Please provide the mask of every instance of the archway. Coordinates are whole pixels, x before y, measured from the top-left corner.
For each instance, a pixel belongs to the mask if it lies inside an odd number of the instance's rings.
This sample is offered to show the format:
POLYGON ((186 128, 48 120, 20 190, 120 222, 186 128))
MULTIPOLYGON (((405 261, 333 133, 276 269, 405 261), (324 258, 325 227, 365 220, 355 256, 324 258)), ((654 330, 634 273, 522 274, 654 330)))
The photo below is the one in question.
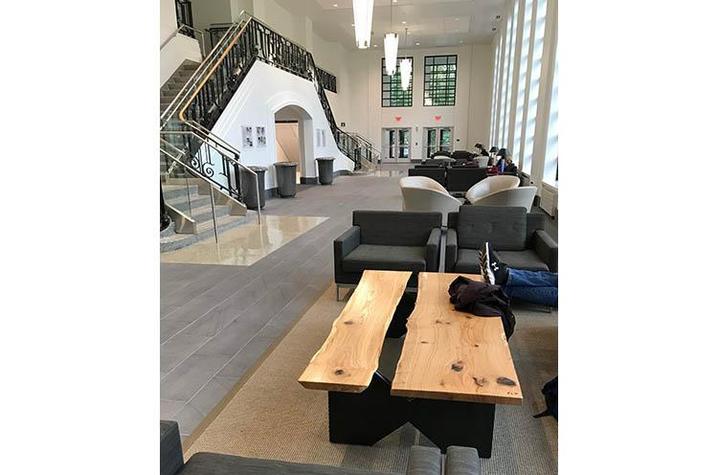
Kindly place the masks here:
POLYGON ((316 174, 314 164, 314 149, 313 122, 311 117, 307 111, 298 105, 287 105, 275 111, 275 146, 277 150, 277 161, 290 161, 298 164, 298 182, 302 183, 313 182, 316 174))

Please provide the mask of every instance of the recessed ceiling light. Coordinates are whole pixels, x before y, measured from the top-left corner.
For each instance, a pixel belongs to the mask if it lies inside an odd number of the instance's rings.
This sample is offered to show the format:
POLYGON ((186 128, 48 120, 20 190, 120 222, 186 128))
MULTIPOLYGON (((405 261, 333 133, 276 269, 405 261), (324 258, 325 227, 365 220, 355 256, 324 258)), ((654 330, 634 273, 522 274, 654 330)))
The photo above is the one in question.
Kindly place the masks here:
POLYGON ((337 8, 339 6, 337 5, 339 4, 335 3, 334 2, 333 7, 337 8))
POLYGON ((416 42, 415 45, 418 46, 421 44, 418 42, 416 42))
POLYGON ((405 25, 407 22, 405 21, 400 22, 405 25))
POLYGON ((353 27, 356 25, 353 23, 350 25, 353 27))
POLYGON ((372 46, 375 48, 378 46, 375 44, 372 46))
POLYGON ((459 21, 460 19, 459 18, 455 18, 455 21, 459 21))
POLYGON ((459 44, 463 44, 464 42, 465 41, 461 40, 460 39, 459 44))
POLYGON ((500 15, 496 15, 496 20, 498 20, 502 17, 500 15))

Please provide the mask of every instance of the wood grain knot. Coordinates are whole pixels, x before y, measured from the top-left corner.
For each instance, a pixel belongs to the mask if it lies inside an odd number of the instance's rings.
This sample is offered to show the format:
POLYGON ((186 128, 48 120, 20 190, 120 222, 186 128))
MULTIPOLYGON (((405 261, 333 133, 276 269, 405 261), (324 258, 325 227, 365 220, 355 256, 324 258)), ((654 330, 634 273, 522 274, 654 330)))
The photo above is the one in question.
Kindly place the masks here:
POLYGON ((352 320, 349 320, 342 322, 346 325, 350 325, 354 324, 354 321, 352 320))
POLYGON ((430 342, 422 340, 420 343, 423 344, 427 344, 430 342))
POLYGON ((344 370, 342 369, 336 369, 334 372, 335 375, 342 375, 344 374, 344 370))
POLYGON ((475 377, 472 377, 474 381, 477 386, 482 387, 486 385, 487 381, 485 378, 478 378, 474 376, 475 377))
POLYGON ((457 361, 451 365, 451 369, 456 372, 460 372, 464 369, 463 362, 464 361, 457 361))
POLYGON ((451 323, 452 322, 444 321, 443 321, 439 319, 438 319, 434 321, 436 322, 435 323, 439 324, 443 324, 450 325, 451 323))
POLYGON ((504 377, 500 377, 495 381, 499 384, 509 386, 516 386, 516 382, 509 378, 504 377))

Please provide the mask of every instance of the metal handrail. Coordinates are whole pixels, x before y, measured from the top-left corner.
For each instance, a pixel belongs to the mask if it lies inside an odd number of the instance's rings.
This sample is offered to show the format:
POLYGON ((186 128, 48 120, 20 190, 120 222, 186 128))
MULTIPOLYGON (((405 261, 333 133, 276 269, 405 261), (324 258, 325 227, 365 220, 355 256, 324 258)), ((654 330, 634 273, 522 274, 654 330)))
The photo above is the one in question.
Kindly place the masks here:
MULTIPOLYGON (((228 30, 209 53, 205 57, 201 64, 185 84, 174 99, 160 116, 160 128, 164 128, 177 111, 180 105, 186 98, 192 88, 203 78, 206 71, 210 66, 214 58, 220 51, 221 47, 224 43, 226 38, 231 34, 233 30, 241 25, 238 23, 228 30)), ((243 11, 239 18, 247 14, 243 11)))
MULTIPOLYGON (((219 153, 224 159, 250 173, 254 178, 256 189, 257 199, 260 200, 260 193, 259 182, 257 173, 240 162, 233 157, 225 153, 213 145, 208 143, 207 139, 192 131, 180 130, 175 131, 161 131, 159 135, 190 135, 195 137, 204 143, 206 143, 219 153)), ((184 152, 169 142, 160 137, 161 142, 169 146, 180 153, 180 155, 184 155, 184 152)), ((200 177, 213 188, 217 188, 217 186, 210 180, 200 174, 200 177)), ((258 224, 261 224, 261 210, 258 205, 257 212, 258 224)), ((217 190, 235 200, 232 196, 220 189, 217 190)), ((191 169, 192 168, 181 162, 183 167, 191 169)), ((229 146, 228 148, 234 153, 233 147, 229 146)), ((220 139, 216 141, 220 142, 227 143, 220 139)), ((192 172, 196 175, 196 170, 192 172)), ((214 140, 216 137, 212 137, 214 140)))

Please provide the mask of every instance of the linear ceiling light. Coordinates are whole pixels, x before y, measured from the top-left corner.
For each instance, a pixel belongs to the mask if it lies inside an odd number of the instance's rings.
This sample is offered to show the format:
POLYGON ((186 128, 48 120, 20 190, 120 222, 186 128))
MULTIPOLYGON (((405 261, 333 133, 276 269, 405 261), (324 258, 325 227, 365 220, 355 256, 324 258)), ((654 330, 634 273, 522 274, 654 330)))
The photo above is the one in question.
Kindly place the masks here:
POLYGON ((355 36, 357 47, 361 49, 369 48, 371 36, 374 0, 353 0, 353 9, 355 29, 355 36))
MULTIPOLYGON (((410 58, 405 58, 401 60, 399 68, 401 76, 401 84, 402 90, 406 91, 408 88, 411 80, 412 68, 412 62, 410 58)), ((408 28, 405 28, 405 36, 408 47, 408 28)))
POLYGON ((398 49, 398 42, 399 44, 398 34, 394 33, 386 33, 384 40, 384 46, 386 73, 391 76, 396 72, 398 49))

